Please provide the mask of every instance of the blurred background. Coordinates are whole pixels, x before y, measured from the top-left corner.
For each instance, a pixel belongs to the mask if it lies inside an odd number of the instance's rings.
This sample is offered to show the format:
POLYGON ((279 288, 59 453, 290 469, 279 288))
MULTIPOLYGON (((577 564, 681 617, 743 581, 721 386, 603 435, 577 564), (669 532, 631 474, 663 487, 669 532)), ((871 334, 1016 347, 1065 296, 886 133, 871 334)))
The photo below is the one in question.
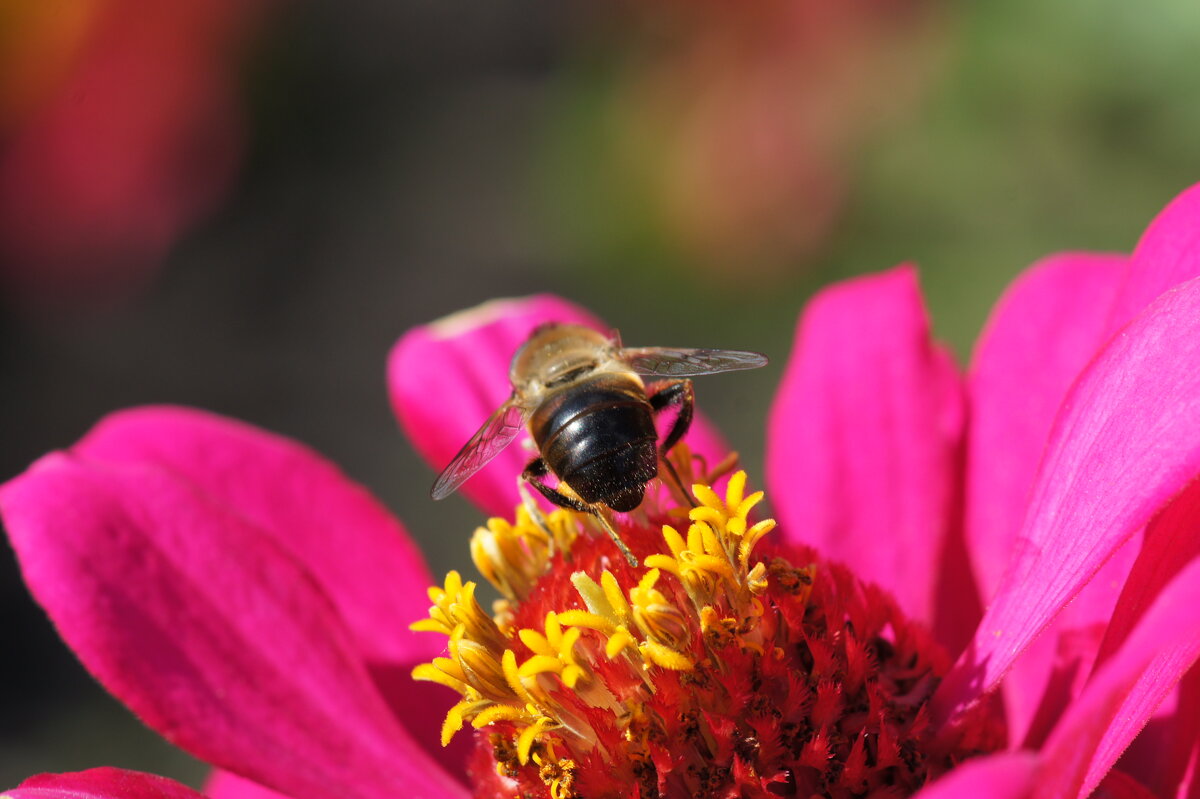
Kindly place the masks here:
MULTIPOLYGON (((761 475, 763 422, 804 299, 825 283, 909 260, 918 263, 937 332, 964 360, 991 304, 1015 273, 1044 254, 1065 249, 1129 250, 1157 209, 1200 176, 1200 73, 1195 62, 1200 6, 1191 0, 1016 0, 994 3, 683 0, 460 3, 430 0, 0 0, 0 478, 8 479, 45 451, 69 444, 111 409, 169 401, 208 408, 293 436, 317 448, 385 499, 427 549, 435 572, 465 564, 467 536, 480 519, 464 500, 428 501, 432 472, 416 458, 391 416, 382 379, 385 353, 404 329, 492 297, 551 290, 588 305, 623 332, 626 343, 749 348, 771 354, 770 369, 704 382, 698 401, 761 475)), ((7 549, 0 558, 0 623, 8 654, 0 662, 0 789, 32 773, 109 764, 154 771, 198 785, 204 768, 159 740, 90 681, 28 597, 7 549)))

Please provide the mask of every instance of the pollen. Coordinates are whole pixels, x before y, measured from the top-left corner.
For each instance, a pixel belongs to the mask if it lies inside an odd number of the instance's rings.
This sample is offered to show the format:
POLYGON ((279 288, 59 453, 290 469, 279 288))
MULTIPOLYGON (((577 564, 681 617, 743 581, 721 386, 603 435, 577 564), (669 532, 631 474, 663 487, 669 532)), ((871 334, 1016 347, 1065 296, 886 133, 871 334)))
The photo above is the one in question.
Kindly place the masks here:
MULTIPOLYGON (((776 522, 755 515, 764 493, 748 492, 745 472, 731 474, 722 492, 712 484, 730 469, 725 462, 692 486, 690 499, 664 489, 637 511, 617 518, 620 536, 637 558, 632 566, 591 516, 561 509, 545 515, 532 503, 518 507, 512 521, 492 518, 471 539, 471 559, 502 598, 488 615, 475 598, 476 585, 451 572, 441 587, 430 588, 430 614, 411 628, 446 635, 447 655, 415 668, 413 678, 442 684, 459 694, 440 731, 442 743, 476 729, 472 774, 478 797, 639 798, 758 796, 906 796, 965 757, 1001 746, 1003 732, 983 705, 969 733, 932 736, 925 703, 950 661, 925 629, 903 617, 890 596, 806 548, 770 540, 776 522)), ((671 453, 679 474, 696 479, 690 454, 671 453)))

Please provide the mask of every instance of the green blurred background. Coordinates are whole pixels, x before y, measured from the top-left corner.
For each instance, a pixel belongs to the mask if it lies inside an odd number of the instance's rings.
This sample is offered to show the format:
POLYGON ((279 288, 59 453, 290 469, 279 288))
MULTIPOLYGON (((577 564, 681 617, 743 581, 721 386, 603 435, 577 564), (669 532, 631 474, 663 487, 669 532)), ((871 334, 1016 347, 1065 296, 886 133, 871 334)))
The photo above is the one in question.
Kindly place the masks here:
MULTIPOLYGON (((761 473, 765 414, 789 350, 796 314, 813 291, 833 280, 916 261, 937 332, 965 362, 990 306, 1013 276, 1043 255, 1062 250, 1130 250, 1154 213, 1200 176, 1200 6, 1191 0, 1062 0, 948 5, 904 0, 866 4, 860 17, 809 15, 791 32, 768 17, 789 4, 768 4, 759 19, 740 20, 739 3, 458 3, 441 0, 282 1, 262 6, 223 56, 235 108, 228 177, 149 248, 54 255, 54 267, 73 277, 39 285, 34 245, 5 249, 8 286, 0 339, 1 476, 14 475, 44 451, 69 444, 108 410, 149 402, 181 402, 232 415, 301 439, 335 460, 393 507, 429 553, 435 572, 466 564, 466 538, 480 519, 464 500, 429 502, 431 474, 396 430, 382 382, 388 346, 408 327, 493 297, 551 290, 586 304, 622 331, 626 343, 749 348, 772 355, 768 370, 704 381, 699 404, 720 424, 752 470, 761 473), (94 263, 110 272, 77 277, 94 263)), ((109 764, 154 771, 198 785, 205 769, 146 730, 88 679, 28 597, 6 552, 0 594, 6 654, 0 661, 0 789, 34 772, 109 764)), ((56 89, 50 80, 6 118, 1 143, 12 166, 31 120, 56 89)), ((21 19, 20 1, 0 0, 0 26, 21 19)), ((9 213, 36 189, 9 183, 9 213)))

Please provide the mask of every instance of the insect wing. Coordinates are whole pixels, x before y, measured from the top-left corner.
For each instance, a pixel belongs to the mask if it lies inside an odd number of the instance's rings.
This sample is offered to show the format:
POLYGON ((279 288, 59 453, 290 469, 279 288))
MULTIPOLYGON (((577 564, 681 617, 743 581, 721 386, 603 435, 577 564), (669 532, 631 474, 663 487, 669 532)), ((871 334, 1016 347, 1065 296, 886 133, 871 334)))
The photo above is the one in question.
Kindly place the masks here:
POLYGON ((450 495, 464 482, 493 459, 515 439, 524 426, 528 416, 527 410, 510 399, 495 412, 463 447, 440 475, 431 490, 432 499, 439 500, 450 495))
POLYGON ((760 353, 734 350, 666 348, 648 347, 621 350, 621 358, 636 374, 648 376, 675 377, 686 377, 749 369, 759 368, 767 364, 767 357, 760 353))

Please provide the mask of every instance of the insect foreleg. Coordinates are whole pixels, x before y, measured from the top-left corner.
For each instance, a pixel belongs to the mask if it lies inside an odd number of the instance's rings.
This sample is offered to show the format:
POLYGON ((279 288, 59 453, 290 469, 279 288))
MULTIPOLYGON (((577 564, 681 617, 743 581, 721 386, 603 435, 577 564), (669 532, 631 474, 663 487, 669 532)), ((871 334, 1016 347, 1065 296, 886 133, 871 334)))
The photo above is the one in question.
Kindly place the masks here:
POLYGON ((521 478, 533 487, 549 501, 556 506, 579 512, 595 514, 590 506, 577 498, 571 497, 545 484, 542 479, 549 473, 549 468, 544 459, 539 457, 530 462, 522 472, 521 478))

